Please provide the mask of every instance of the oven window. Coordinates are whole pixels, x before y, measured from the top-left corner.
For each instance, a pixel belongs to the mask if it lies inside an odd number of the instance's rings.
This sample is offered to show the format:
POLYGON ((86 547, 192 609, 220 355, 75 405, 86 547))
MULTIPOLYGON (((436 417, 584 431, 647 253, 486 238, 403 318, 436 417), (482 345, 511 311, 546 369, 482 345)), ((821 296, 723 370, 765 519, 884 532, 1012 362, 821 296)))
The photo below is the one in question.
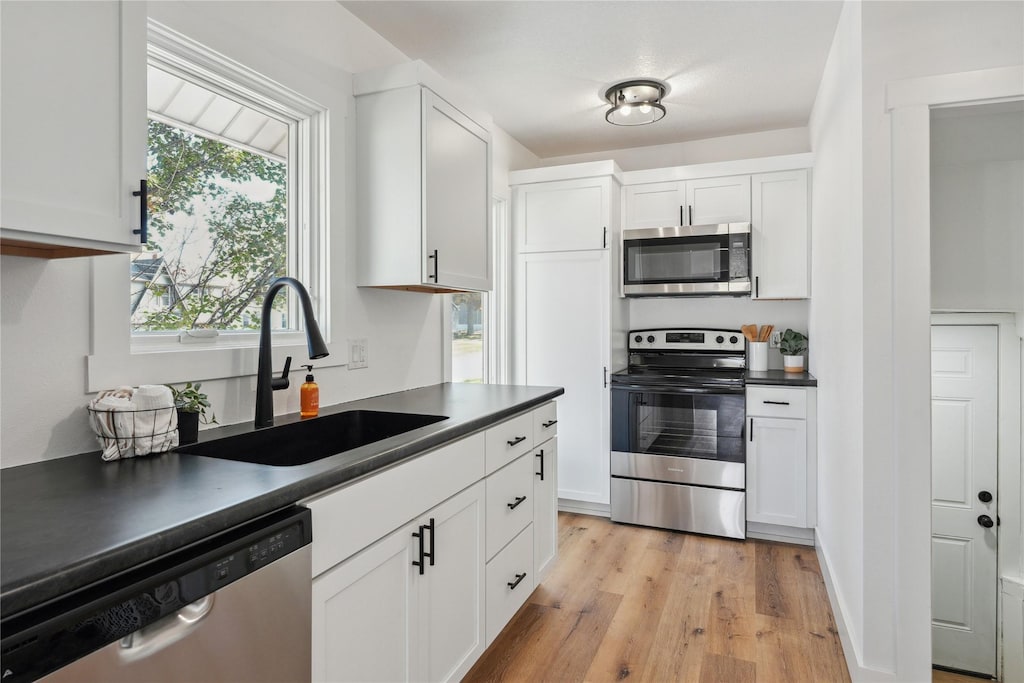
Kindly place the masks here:
POLYGON ((628 240, 624 243, 625 259, 625 284, 649 284, 691 282, 722 282, 730 280, 728 235, 719 236, 628 240))
POLYGON ((678 456, 736 462, 744 462, 744 399, 742 395, 684 394, 649 392, 631 392, 629 428, 631 452, 670 456, 678 456))

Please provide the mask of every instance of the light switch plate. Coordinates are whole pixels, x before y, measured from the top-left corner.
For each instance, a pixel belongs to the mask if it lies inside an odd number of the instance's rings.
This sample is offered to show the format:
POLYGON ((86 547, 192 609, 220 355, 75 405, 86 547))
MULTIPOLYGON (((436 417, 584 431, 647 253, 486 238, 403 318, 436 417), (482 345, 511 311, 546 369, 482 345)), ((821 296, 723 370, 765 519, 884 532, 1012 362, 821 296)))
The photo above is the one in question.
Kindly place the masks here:
POLYGON ((347 368, 350 370, 362 368, 366 368, 368 364, 368 343, 366 338, 348 339, 349 357, 347 368))
POLYGON ((770 339, 769 348, 778 348, 781 342, 782 335, 782 331, 773 331, 770 339))

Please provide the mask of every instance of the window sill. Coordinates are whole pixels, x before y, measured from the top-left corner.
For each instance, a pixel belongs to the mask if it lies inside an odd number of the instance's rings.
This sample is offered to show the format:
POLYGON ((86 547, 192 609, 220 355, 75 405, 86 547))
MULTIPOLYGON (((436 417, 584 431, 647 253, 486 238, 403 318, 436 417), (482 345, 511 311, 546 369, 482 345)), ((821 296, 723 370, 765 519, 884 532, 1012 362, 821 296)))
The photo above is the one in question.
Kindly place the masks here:
MULTIPOLYGON (((87 392, 95 392, 123 385, 167 384, 256 376, 258 364, 258 348, 251 346, 196 349, 196 345, 179 344, 177 348, 161 347, 144 353, 137 347, 128 355, 115 352, 97 353, 87 357, 87 392)), ((279 373, 286 356, 293 356, 293 370, 309 357, 304 337, 300 333, 301 343, 279 340, 273 349, 274 367, 279 373)), ((332 355, 314 362, 317 368, 343 366, 347 364, 347 351, 342 344, 328 344, 332 355)))

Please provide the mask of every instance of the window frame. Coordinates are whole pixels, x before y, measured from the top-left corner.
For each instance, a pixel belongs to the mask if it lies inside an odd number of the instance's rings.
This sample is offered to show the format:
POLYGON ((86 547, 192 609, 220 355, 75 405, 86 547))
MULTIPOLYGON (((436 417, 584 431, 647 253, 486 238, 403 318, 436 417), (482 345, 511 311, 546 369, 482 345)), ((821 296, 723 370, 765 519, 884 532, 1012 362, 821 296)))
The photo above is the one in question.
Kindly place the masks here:
MULTIPOLYGON (((348 360, 330 344, 334 331, 330 292, 332 253, 329 226, 331 124, 330 109, 258 72, 149 18, 147 24, 147 61, 133 67, 145 70, 150 62, 254 108, 263 110, 282 120, 295 120, 289 127, 288 197, 294 192, 297 201, 289 201, 289 273, 307 285, 322 334, 332 349, 332 355, 317 365, 321 367, 344 365, 348 360)), ((91 355, 87 356, 87 392, 127 383, 166 382, 228 378, 256 374, 259 331, 222 333, 213 341, 188 339, 178 333, 133 335, 130 325, 128 255, 114 255, 91 261, 92 305, 91 355), (124 307, 111 303, 124 301, 124 307)), ((305 354, 305 334, 300 330, 274 333, 274 352, 296 356, 305 354)), ((293 299, 289 297, 289 321, 301 321, 293 299)), ((345 111, 340 112, 339 121, 344 121, 345 111)), ((136 94, 145 101, 145 92, 136 94)))

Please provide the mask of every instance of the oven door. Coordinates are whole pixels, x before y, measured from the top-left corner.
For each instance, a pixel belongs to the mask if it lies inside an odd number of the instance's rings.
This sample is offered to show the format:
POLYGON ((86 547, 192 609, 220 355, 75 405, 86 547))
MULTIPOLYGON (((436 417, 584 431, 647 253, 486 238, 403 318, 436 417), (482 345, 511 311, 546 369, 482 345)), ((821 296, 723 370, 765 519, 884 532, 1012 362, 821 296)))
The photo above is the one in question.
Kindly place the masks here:
POLYGON ((611 476, 741 490, 745 489, 745 401, 742 389, 711 389, 625 385, 612 385, 611 476))
POLYGON ((715 225, 629 230, 623 232, 623 293, 628 296, 707 294, 741 294, 750 292, 749 264, 750 258, 749 240, 750 232, 749 224, 719 224, 715 225))

